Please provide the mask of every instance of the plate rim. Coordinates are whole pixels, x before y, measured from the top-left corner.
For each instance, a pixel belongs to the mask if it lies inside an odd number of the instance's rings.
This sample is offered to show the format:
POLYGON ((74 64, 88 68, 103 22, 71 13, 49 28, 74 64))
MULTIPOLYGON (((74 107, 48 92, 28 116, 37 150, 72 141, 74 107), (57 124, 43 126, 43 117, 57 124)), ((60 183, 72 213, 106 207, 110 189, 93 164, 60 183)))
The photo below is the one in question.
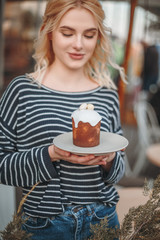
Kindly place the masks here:
POLYGON ((98 146, 92 147, 79 147, 73 144, 72 139, 72 131, 64 133, 62 133, 57 136, 53 139, 53 144, 57 147, 63 150, 68 151, 74 154, 79 155, 84 155, 93 154, 99 156, 97 155, 102 155, 108 153, 121 151, 127 147, 129 143, 128 139, 126 138, 122 135, 115 133, 103 131, 100 132, 100 138, 105 137, 102 135, 114 135, 114 136, 122 138, 125 142, 125 145, 122 147, 116 148, 115 146, 115 150, 113 147, 112 151, 110 150, 100 151, 100 149, 102 145, 101 142, 98 146), (67 150, 67 148, 60 146, 57 143, 57 139, 61 138, 65 135, 68 135, 70 138, 71 142, 70 149, 67 150), (97 152, 96 149, 99 149, 97 152))

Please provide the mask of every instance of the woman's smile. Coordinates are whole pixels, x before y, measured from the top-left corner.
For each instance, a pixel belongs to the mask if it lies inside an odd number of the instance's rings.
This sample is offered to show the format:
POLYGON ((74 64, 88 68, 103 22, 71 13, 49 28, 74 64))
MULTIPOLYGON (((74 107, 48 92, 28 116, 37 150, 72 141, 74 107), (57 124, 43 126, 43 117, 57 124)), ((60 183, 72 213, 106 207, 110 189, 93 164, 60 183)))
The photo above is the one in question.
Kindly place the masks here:
POLYGON ((83 59, 85 54, 75 53, 69 53, 70 58, 72 58, 74 60, 82 60, 83 59))

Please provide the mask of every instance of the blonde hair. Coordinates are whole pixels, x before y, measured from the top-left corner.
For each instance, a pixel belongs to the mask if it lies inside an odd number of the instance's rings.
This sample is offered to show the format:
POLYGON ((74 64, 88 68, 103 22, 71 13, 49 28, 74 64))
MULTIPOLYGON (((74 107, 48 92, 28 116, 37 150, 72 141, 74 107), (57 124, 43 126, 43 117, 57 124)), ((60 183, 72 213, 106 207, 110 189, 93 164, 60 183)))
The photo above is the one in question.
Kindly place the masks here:
POLYGON ((87 77, 96 81, 99 85, 108 87, 109 88, 116 88, 116 87, 110 76, 109 65, 118 70, 122 79, 125 81, 125 75, 122 68, 112 61, 112 50, 110 40, 107 34, 109 30, 104 24, 105 15, 101 5, 98 0, 49 0, 47 4, 39 34, 38 38, 35 45, 35 53, 32 57, 36 60, 35 71, 34 73, 29 74, 29 77, 34 78, 40 85, 48 65, 49 67, 53 63, 55 58, 54 53, 52 49, 51 43, 48 37, 48 34, 56 29, 65 13, 71 9, 79 7, 90 11, 93 15, 97 21, 98 25, 99 34, 97 43, 92 57, 84 67, 84 71, 87 77))

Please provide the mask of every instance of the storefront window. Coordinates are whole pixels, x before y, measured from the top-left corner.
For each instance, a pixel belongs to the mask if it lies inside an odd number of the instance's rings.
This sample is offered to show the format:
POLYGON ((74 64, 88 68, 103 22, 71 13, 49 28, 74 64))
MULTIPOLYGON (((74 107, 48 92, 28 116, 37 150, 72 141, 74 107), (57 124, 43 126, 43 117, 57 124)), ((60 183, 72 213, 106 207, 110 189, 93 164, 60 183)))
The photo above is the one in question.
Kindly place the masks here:
POLYGON ((32 57, 33 51, 34 40, 36 39, 38 32, 39 27, 45 7, 45 1, 41 0, 42 1, 36 1, 22 1, 6 2, 5 6, 3 26, 4 40, 4 87, 7 86, 10 81, 16 76, 29 72, 33 71, 34 67, 34 61, 32 57))

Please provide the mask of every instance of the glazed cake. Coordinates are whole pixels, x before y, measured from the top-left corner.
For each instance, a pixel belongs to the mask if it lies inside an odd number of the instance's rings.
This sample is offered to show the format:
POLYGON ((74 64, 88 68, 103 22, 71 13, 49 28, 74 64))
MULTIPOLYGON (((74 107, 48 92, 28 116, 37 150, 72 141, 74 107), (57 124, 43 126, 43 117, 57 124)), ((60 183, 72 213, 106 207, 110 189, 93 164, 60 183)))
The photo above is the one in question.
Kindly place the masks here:
POLYGON ((94 106, 92 104, 88 104, 84 103, 76 110, 72 113, 72 120, 73 140, 73 144, 80 147, 93 147, 99 145, 100 141, 100 134, 101 116, 94 110, 94 106))

